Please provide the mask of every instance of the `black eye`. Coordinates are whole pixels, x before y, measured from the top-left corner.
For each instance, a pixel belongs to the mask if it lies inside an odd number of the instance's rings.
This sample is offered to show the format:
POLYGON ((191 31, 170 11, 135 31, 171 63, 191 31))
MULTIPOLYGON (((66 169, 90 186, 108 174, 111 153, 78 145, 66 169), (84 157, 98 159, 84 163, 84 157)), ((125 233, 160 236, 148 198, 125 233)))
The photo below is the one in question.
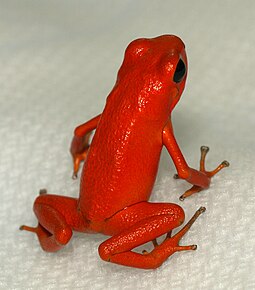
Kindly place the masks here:
POLYGON ((173 79, 175 83, 179 83, 182 79, 184 76, 186 72, 186 68, 184 63, 182 59, 180 59, 177 65, 174 75, 173 79))

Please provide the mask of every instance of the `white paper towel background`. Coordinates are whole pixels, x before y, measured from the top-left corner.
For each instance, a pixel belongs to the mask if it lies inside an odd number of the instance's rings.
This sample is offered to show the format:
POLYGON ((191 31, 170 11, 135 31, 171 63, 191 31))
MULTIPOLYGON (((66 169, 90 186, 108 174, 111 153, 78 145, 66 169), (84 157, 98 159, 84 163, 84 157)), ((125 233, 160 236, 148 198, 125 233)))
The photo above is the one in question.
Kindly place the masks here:
POLYGON ((255 267, 254 263, 255 241, 254 213, 255 199, 254 195, 255 103, 254 51, 255 43, 255 1, 64 1, 6 1, 0 0, 0 125, 0 194, 1 198, 0 215, 0 289, 255 289, 255 267), (229 160, 232 166, 214 178, 210 189, 182 202, 177 199, 189 186, 184 182, 171 179, 175 171, 167 152, 163 150, 158 177, 152 197, 152 201, 174 202, 183 205, 188 220, 197 208, 203 204, 207 209, 183 239, 182 244, 199 244, 196 252, 177 253, 164 263, 162 267, 154 271, 146 271, 123 267, 101 261, 97 253, 97 247, 106 237, 99 235, 76 234, 66 248, 55 254, 46 253, 41 250, 35 235, 17 230, 21 224, 36 225, 36 220, 32 211, 33 202, 40 188, 47 188, 50 193, 77 196, 80 182, 71 180, 72 165, 68 150, 74 127, 99 113, 104 106, 105 98, 112 87, 127 44, 136 37, 151 37, 166 33, 179 35, 186 44, 189 61, 189 73, 187 85, 181 101, 173 114, 173 120, 177 139, 189 164, 194 167, 198 166, 200 145, 209 145, 211 149, 207 163, 210 170, 224 159, 229 160))

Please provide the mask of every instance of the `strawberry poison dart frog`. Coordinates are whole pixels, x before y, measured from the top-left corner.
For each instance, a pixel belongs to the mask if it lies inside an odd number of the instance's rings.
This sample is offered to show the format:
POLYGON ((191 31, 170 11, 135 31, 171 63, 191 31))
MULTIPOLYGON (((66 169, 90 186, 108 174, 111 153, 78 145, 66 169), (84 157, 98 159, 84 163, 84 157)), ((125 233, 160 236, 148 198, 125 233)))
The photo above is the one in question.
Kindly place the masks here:
POLYGON ((228 161, 223 161, 214 171, 206 171, 204 163, 208 147, 202 146, 201 151, 200 169, 196 170, 188 166, 175 138, 171 121, 171 113, 181 96, 184 89, 187 73, 187 60, 184 44, 181 39, 173 35, 163 35, 149 39, 138 39, 131 42, 126 49, 124 59, 118 73, 116 83, 107 98, 105 107, 102 113, 76 128, 70 149, 74 162, 74 177, 76 177, 81 161, 85 160, 81 176, 80 192, 78 198, 74 198, 48 194, 45 190, 41 190, 39 196, 35 200, 33 209, 38 220, 38 227, 21 226, 21 230, 26 230, 36 233, 43 250, 50 252, 57 251, 67 244, 71 238, 73 231, 89 233, 100 233, 111 236, 98 247, 99 255, 103 260, 127 266, 148 269, 159 267, 169 256, 178 251, 195 250, 197 245, 179 245, 180 240, 197 218, 206 208, 199 208, 189 222, 177 234, 171 235, 171 231, 184 222, 184 211, 179 205, 171 203, 154 203, 148 201, 155 181, 162 147, 165 146, 175 165, 177 172, 176 178, 181 178, 192 184, 192 187, 181 196, 182 200, 194 193, 209 187, 211 178, 224 167, 228 166, 228 161), (144 251, 139 253, 133 249, 150 241, 155 245, 151 252, 144 251), (166 239, 159 245, 156 239, 166 233, 166 239), (88 140, 93 129, 95 133, 91 142, 88 140))

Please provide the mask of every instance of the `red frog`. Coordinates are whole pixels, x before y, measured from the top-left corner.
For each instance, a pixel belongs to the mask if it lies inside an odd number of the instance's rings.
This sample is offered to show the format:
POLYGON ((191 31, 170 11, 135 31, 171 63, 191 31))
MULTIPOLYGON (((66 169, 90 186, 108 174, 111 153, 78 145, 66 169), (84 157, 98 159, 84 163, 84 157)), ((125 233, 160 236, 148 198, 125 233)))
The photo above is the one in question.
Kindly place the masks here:
POLYGON ((175 35, 163 35, 152 39, 137 39, 130 43, 126 50, 124 60, 118 72, 116 84, 108 96, 105 107, 102 113, 75 129, 71 147, 71 152, 74 162, 74 177, 77 177, 80 162, 85 160, 82 172, 79 198, 74 198, 47 194, 46 190, 41 191, 34 204, 34 211, 39 222, 36 228, 21 225, 21 229, 31 231, 37 234, 41 246, 45 251, 54 252, 66 245, 71 238, 73 231, 92 233, 101 233, 111 236, 99 246, 99 255, 103 260, 127 266, 148 269, 159 267, 169 256, 178 251, 195 250, 197 245, 180 246, 179 241, 188 230, 196 219, 206 209, 201 207, 181 230, 172 236, 171 231, 183 223, 185 215, 183 210, 179 205, 171 203, 154 203, 148 202, 156 178, 162 146, 166 147, 176 167, 178 173, 175 177, 184 179, 193 186, 181 196, 182 200, 193 193, 209 188, 211 177, 224 167, 228 166, 228 162, 224 161, 213 171, 206 171, 204 166, 206 154, 210 148, 202 146, 201 150, 200 171, 190 168, 184 158, 175 138, 171 122, 171 112, 179 100, 184 89, 187 75, 187 60, 184 43, 175 35), (154 242, 154 249, 150 252, 137 253, 132 249, 150 241, 154 242), (167 233, 165 240, 159 245, 156 238, 167 233), (88 138, 94 129, 95 133, 90 145, 88 138))

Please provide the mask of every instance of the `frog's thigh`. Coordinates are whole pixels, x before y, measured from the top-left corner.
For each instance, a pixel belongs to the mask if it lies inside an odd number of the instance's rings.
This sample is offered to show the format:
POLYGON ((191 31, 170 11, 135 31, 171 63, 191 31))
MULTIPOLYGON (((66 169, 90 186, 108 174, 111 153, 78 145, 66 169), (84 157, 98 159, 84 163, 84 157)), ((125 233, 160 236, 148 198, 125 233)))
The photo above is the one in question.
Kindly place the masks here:
POLYGON ((170 203, 159 203, 141 202, 128 207, 118 212, 110 218, 106 219, 104 226, 104 230, 103 233, 107 235, 115 235, 127 229, 129 229, 134 225, 140 221, 154 216, 167 215, 170 220, 179 222, 178 225, 184 221, 185 216, 184 212, 182 208, 176 204, 170 203))

